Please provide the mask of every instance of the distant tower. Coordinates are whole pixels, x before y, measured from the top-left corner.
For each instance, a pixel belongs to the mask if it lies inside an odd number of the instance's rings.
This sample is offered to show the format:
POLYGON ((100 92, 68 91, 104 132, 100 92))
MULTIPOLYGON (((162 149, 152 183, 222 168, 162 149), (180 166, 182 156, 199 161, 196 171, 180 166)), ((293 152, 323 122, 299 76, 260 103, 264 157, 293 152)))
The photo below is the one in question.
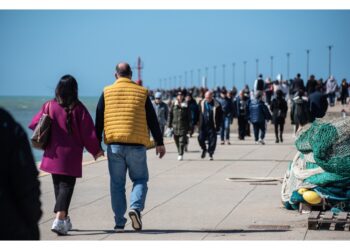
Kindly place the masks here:
POLYGON ((141 72, 143 68, 143 62, 142 62, 140 57, 138 57, 137 65, 138 75, 138 80, 135 82, 139 85, 140 85, 141 87, 143 82, 141 76, 141 72))

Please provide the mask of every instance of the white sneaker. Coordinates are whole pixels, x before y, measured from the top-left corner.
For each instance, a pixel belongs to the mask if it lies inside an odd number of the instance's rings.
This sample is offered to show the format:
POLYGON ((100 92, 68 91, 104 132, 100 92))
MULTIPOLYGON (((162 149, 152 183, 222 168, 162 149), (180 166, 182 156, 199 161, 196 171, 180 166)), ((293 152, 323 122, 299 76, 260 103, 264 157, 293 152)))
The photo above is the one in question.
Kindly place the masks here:
POLYGON ((62 235, 66 235, 68 231, 65 223, 64 220, 61 220, 55 219, 52 226, 51 231, 56 233, 61 236, 62 235))
POLYGON ((72 224, 69 216, 68 215, 64 221, 67 231, 71 231, 72 229, 72 224))
POLYGON ((183 156, 181 155, 178 156, 178 161, 182 161, 183 160, 183 156))
POLYGON ((260 139, 259 142, 260 144, 265 145, 265 144, 264 140, 260 139))
POLYGON ((255 145, 258 145, 259 143, 259 141, 255 141, 255 145))

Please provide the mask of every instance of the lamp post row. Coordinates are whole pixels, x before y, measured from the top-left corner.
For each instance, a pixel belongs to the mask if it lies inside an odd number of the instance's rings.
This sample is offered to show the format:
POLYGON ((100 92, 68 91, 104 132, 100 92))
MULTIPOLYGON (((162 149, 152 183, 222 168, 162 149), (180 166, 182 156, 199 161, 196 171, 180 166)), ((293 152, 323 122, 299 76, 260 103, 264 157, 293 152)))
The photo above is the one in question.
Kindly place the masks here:
MULTIPOLYGON (((164 87, 173 87, 170 85, 174 84, 174 87, 181 85, 180 86, 186 87, 187 82, 187 77, 188 71, 184 71, 184 79, 185 81, 183 85, 182 79, 182 75, 172 77, 166 78, 159 78, 160 87, 162 88, 164 83, 164 87), (180 79, 178 84, 177 79, 180 79), (174 81, 172 84, 172 78, 174 81)), ((307 48, 306 53, 306 75, 309 79, 310 65, 310 54, 311 50, 307 48)), ((328 73, 329 77, 332 73, 331 67, 332 57, 332 51, 333 45, 327 46, 329 52, 328 73)), ((291 53, 287 51, 286 55, 287 59, 287 79, 291 78, 290 77, 290 59, 291 53)), ((215 64, 213 67, 213 87, 216 88, 217 86, 216 71, 217 67, 215 64)), ((225 87, 226 77, 225 72, 226 64, 222 64, 222 82, 225 87)), ((247 61, 243 61, 243 74, 244 84, 246 84, 246 69, 247 61)), ((236 64, 234 61, 232 64, 232 82, 235 83, 235 76, 236 64)), ((274 56, 270 56, 270 73, 273 77, 273 64, 274 56)), ((255 58, 256 66, 256 76, 260 75, 259 74, 259 58, 255 58)), ((194 85, 193 79, 194 75, 194 70, 190 70, 190 85, 194 85)), ((198 84, 201 85, 201 69, 197 69, 198 79, 198 84)), ((209 67, 207 66, 204 68, 205 72, 205 82, 208 78, 209 67)))

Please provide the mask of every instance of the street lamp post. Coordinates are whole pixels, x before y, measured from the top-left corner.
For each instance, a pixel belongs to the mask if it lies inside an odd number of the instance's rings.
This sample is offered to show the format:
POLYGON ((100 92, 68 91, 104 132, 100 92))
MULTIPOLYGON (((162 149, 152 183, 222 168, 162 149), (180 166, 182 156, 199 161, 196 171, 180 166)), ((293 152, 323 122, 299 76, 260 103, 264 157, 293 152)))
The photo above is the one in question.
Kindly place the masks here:
POLYGON ((200 69, 196 70, 198 71, 198 85, 200 88, 201 84, 200 79, 201 70, 200 69))
POLYGON ((190 87, 194 86, 193 85, 193 70, 190 71, 191 75, 191 80, 190 87))
POLYGON ((232 78, 233 76, 232 81, 233 86, 235 83, 235 63, 232 63, 232 78))
POLYGON ((308 80, 309 77, 309 58, 310 50, 308 49, 306 50, 307 56, 307 67, 306 76, 308 80))
POLYGON ((285 55, 287 55, 287 79, 289 82, 290 72, 290 53, 289 52, 285 55))
POLYGON ((328 47, 329 51, 329 77, 330 77, 332 73, 331 70, 331 51, 334 46, 333 45, 329 45, 328 47))
POLYGON ((271 65, 271 79, 273 79, 273 61, 274 57, 272 56, 270 56, 271 63, 270 67, 271 65))
POLYGON ((245 61, 243 62, 244 66, 244 84, 246 84, 246 67, 247 61, 245 61))
POLYGON ((225 69, 226 65, 224 64, 222 65, 223 69, 223 82, 222 83, 224 87, 225 85, 225 69))
POLYGON ((216 85, 216 65, 214 65, 213 68, 213 83, 215 87, 216 85))

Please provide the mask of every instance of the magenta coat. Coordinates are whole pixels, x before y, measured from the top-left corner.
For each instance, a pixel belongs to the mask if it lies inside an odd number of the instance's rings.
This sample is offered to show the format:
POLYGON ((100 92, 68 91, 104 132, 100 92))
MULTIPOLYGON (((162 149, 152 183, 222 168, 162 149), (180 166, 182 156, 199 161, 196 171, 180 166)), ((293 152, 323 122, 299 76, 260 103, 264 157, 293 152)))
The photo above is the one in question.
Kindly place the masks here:
MULTIPOLYGON (((72 133, 68 134, 66 124, 67 112, 54 100, 52 100, 50 106, 50 116, 53 120, 51 130, 51 137, 49 143, 46 148, 41 162, 40 169, 48 173, 65 175, 77 177, 82 177, 82 160, 84 146, 94 157, 100 150, 100 146, 95 131, 93 121, 86 107, 81 103, 77 104, 72 111, 72 117, 71 121, 72 133)), ((34 130, 40 119, 46 106, 46 102, 34 117, 29 126, 30 129, 34 130)))

